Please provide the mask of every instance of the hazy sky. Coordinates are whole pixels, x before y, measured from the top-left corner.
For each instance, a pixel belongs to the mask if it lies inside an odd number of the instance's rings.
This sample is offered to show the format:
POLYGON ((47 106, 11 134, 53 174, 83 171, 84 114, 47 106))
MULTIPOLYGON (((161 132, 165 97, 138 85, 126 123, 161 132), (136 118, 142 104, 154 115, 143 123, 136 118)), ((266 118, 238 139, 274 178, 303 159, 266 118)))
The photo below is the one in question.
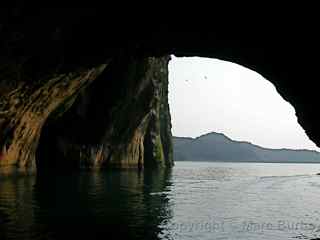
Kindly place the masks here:
POLYGON ((309 140, 301 126, 297 122, 294 108, 279 95, 274 86, 260 75, 253 71, 236 64, 219 60, 213 59, 195 57, 181 58, 177 58, 173 56, 169 66, 169 99, 173 128, 173 134, 176 136, 188 136, 195 137, 213 131, 223 133, 235 140, 249 141, 260 146, 275 148, 314 149, 319 150, 313 142, 309 140))

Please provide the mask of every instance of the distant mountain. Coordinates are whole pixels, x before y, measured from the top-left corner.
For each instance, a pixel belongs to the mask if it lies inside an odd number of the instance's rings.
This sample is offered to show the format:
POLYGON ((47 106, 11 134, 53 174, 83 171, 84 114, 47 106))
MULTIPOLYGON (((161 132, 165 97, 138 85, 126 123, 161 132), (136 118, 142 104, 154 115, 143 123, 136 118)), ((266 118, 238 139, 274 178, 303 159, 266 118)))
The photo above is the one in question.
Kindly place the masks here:
POLYGON ((289 163, 320 163, 320 153, 316 151, 303 149, 299 150, 287 149, 270 149, 261 147, 248 142, 235 141, 220 133, 212 132, 196 138, 180 137, 173 137, 174 151, 174 161, 217 161, 240 162, 266 162, 289 163))

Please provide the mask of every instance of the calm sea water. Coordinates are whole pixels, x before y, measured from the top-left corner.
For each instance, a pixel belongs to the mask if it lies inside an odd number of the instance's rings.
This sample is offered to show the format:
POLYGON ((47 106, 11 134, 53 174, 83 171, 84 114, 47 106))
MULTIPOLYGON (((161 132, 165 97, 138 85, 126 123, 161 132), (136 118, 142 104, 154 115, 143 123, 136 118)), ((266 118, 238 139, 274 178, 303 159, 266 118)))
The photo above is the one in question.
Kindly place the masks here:
POLYGON ((266 239, 270 240, 285 239, 312 239, 320 237, 320 176, 314 175, 320 171, 320 164, 231 163, 177 162, 175 167, 169 171, 138 172, 134 171, 120 171, 97 173, 84 173, 65 176, 25 177, 1 180, 0 185, 0 239, 98 239, 175 239, 231 239, 266 239))

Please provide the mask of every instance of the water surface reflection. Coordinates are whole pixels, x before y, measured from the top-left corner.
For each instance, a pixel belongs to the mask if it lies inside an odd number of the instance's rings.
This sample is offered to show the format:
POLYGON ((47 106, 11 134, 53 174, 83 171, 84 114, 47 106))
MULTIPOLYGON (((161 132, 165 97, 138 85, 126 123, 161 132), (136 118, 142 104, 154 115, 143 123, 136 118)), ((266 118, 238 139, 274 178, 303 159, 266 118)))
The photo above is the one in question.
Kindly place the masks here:
POLYGON ((165 193, 170 185, 171 174, 169 170, 139 172, 135 171, 122 171, 87 173, 69 175, 28 177, 2 180, 0 184, 0 239, 59 239, 66 238, 75 239, 79 238, 84 239, 101 238, 106 239, 158 239, 163 221, 167 221, 172 215, 169 200, 165 193), (161 192, 165 194, 153 194, 161 192))

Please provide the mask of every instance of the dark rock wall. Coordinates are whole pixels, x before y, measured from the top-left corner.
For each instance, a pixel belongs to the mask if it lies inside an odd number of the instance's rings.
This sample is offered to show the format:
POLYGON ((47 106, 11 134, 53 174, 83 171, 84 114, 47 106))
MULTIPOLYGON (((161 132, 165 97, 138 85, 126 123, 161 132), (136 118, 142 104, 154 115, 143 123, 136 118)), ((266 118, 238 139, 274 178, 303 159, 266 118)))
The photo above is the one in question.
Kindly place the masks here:
POLYGON ((161 166, 172 165, 172 150, 170 116, 167 99, 168 91, 168 57, 155 58, 151 57, 118 57, 112 61, 106 70, 86 89, 81 92, 72 106, 64 115, 58 116, 53 112, 43 130, 37 155, 38 167, 44 169, 61 170, 83 168, 139 168, 151 166, 161 166))
POLYGON ((37 148, 42 127, 50 114, 61 106, 66 102, 70 103, 75 99, 77 92, 83 89, 99 75, 105 68, 107 64, 102 64, 88 69, 82 69, 75 72, 56 74, 47 79, 42 79, 41 81, 28 84, 24 82, 16 82, 17 86, 13 88, 2 88, 2 92, 0 102, 0 168, 6 168, 9 172, 12 170, 35 170, 35 153, 37 148))

